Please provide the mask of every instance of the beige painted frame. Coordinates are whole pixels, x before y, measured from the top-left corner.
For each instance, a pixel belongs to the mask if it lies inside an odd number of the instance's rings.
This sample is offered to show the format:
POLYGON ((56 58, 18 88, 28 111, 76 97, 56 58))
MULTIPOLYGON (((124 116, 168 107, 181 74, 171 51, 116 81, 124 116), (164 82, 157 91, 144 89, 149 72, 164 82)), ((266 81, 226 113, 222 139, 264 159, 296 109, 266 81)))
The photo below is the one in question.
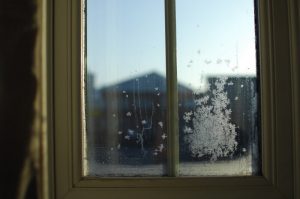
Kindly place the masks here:
POLYGON ((262 152, 262 176, 238 177, 207 177, 195 178, 177 177, 155 178, 103 178, 87 179, 82 177, 81 160, 81 134, 82 130, 81 119, 81 98, 82 80, 81 76, 82 62, 82 53, 80 49, 82 45, 81 8, 81 0, 53 0, 53 77, 53 93, 49 92, 50 98, 53 97, 53 104, 49 104, 49 108, 53 113, 53 142, 48 143, 53 153, 54 164, 49 163, 50 183, 49 190, 53 192, 51 199, 69 199, 146 198, 166 199, 200 198, 247 199, 259 198, 270 199, 277 198, 300 199, 299 188, 299 148, 300 144, 299 137, 299 87, 299 36, 299 3, 295 0, 259 0, 259 9, 260 50, 261 64, 261 83, 262 97, 261 101, 262 113, 262 141, 263 145, 262 152))

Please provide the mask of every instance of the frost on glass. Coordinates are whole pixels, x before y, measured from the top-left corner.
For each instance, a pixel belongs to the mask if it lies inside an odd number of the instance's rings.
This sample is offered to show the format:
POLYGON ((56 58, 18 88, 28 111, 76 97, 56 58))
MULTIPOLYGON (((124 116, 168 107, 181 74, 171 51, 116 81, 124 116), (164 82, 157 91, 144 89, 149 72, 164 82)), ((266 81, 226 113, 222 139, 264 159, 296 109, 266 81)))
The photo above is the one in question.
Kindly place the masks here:
POLYGON ((237 137, 236 126, 231 121, 231 110, 228 106, 230 101, 224 89, 226 82, 227 78, 221 78, 216 80, 214 84, 215 88, 211 92, 211 96, 207 95, 200 97, 196 95, 195 100, 195 108, 194 112, 186 112, 183 117, 187 124, 191 121, 192 125, 193 126, 185 125, 184 129, 185 137, 185 141, 188 145, 191 152, 192 156, 200 158, 206 156, 211 160, 216 160, 219 158, 232 156, 237 148, 237 137))
POLYGON ((187 91, 180 96, 180 138, 180 161, 181 159, 180 169, 181 175, 250 175, 259 173, 259 129, 257 103, 257 85, 255 77, 226 77, 208 77, 207 88, 206 92, 193 91, 187 91))
POLYGON ((180 158, 179 173, 183 176, 191 176, 258 175, 260 171, 260 144, 258 96, 259 85, 257 75, 254 5, 254 0, 177 0, 177 17, 177 40, 178 84, 184 85, 184 89, 179 89, 179 122, 180 158))
POLYGON ((128 1, 118 0, 87 0, 87 53, 86 96, 86 130, 84 147, 84 175, 89 176, 166 176, 167 133, 166 128, 166 89, 165 64, 164 13, 163 1, 142 0, 132 0, 128 1))

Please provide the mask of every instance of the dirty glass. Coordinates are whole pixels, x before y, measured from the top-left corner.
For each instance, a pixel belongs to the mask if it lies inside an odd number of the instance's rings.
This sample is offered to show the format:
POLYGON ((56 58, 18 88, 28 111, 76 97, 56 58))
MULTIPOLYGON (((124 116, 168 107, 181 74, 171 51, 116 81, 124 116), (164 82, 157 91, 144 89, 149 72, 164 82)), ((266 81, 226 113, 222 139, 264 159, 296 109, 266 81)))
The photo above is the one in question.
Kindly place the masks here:
POLYGON ((87 39, 86 44, 87 48, 86 89, 86 131, 84 147, 84 175, 89 176, 161 176, 166 174, 167 131, 166 130, 166 84, 164 12, 164 0, 158 0, 87 0, 87 17, 86 21, 87 31, 87 39))
POLYGON ((177 5, 176 9, 178 74, 179 118, 180 160, 180 175, 191 176, 258 175, 260 170, 259 141, 259 116, 258 99, 259 101, 256 50, 255 17, 254 0, 176 0, 177 5))
POLYGON ((85 176, 167 176, 167 154, 178 154, 176 153, 167 153, 168 145, 175 146, 174 150, 179 149, 179 162, 174 162, 168 164, 179 164, 179 176, 237 176, 260 175, 261 164, 260 145, 259 71, 255 19, 255 0, 176 0, 176 19, 168 17, 170 23, 175 20, 177 29, 165 38, 165 0, 86 0, 86 42, 85 101, 85 133, 83 137, 83 170, 85 176), (166 67, 177 69, 177 77, 169 77, 178 80, 178 121, 167 121, 167 94, 166 67), (176 36, 177 66, 166 66, 166 40, 176 36), (178 133, 179 143, 167 143, 168 135, 176 136, 178 133), (168 122, 179 127, 178 132, 167 132, 168 122))

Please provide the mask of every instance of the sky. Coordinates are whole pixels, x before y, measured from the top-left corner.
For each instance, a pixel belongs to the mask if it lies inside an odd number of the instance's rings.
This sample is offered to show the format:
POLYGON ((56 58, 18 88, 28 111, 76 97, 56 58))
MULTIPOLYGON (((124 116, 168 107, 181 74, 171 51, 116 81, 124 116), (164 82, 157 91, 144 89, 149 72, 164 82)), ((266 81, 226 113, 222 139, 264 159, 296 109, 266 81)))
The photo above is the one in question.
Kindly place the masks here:
MULTIPOLYGON (((256 72, 254 16, 254 9, 253 0, 176 0, 177 52, 177 66, 178 82, 199 90, 205 86, 205 79, 209 76, 220 76, 227 75, 234 76, 241 75, 254 76, 256 72)), ((152 72, 156 72, 166 75, 164 0, 87 0, 87 70, 94 74, 96 87, 102 87, 152 72)))

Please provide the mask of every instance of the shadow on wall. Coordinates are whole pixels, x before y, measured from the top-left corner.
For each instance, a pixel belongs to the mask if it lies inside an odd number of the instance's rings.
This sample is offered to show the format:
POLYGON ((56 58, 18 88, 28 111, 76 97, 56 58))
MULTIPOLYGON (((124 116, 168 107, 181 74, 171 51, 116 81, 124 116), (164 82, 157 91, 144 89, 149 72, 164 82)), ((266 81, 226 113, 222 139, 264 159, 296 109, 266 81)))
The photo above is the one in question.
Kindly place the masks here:
MULTIPOLYGON (((0 83, 0 127, 1 137, 0 142, 1 182, 3 183, 0 190, 0 199, 9 199, 16 198, 18 188, 20 180, 20 176, 28 150, 28 146, 31 134, 31 130, 34 114, 34 101, 36 90, 36 80, 33 74, 33 69, 34 51, 37 29, 34 19, 36 12, 36 5, 34 0, 2 0, 0 8, 0 83)), ((35 178, 32 178, 32 185, 27 194, 26 198, 36 199, 35 178)))

